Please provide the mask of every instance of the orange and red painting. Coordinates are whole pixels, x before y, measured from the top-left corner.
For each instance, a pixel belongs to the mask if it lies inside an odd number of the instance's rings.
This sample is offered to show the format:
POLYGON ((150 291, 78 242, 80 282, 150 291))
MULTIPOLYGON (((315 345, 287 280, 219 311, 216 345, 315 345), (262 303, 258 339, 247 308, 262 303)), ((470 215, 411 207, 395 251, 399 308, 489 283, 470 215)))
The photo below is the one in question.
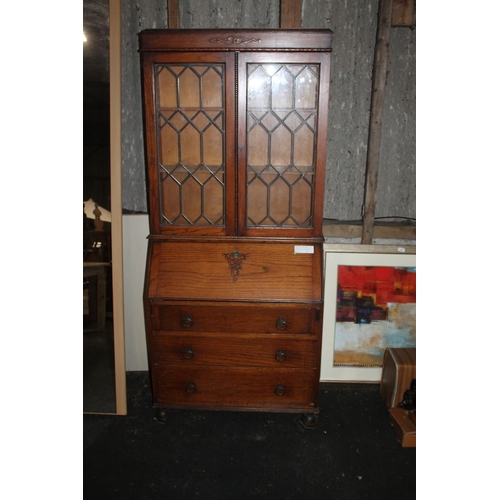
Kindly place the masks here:
POLYGON ((334 350, 334 366, 382 366, 384 352, 386 347, 416 347, 416 268, 372 266, 356 266, 338 265, 338 274, 335 337, 334 350))

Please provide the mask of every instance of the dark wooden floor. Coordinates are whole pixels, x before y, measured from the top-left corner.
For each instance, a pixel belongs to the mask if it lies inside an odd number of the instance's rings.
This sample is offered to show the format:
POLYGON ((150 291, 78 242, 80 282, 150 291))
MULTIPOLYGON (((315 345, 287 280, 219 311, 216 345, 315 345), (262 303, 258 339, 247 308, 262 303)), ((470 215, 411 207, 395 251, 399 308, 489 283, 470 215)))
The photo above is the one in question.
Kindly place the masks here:
POLYGON ((128 372, 127 376, 128 416, 83 415, 84 465, 84 498, 89 500, 108 499, 132 500, 179 499, 214 499, 221 500, 268 499, 403 500, 416 498, 416 448, 401 448, 389 420, 389 415, 382 401, 377 384, 331 384, 321 386, 320 413, 315 429, 305 429, 295 414, 189 411, 174 410, 169 413, 169 422, 162 424, 156 421, 152 410, 149 377, 147 372, 128 372))

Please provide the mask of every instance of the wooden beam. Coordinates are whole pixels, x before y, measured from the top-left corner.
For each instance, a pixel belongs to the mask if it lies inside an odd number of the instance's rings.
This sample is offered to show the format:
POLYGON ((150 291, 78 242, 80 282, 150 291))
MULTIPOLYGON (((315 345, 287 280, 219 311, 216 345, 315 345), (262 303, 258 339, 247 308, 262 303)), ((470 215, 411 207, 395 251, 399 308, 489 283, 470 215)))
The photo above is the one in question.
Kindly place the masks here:
POLYGON ((302 13, 302 0, 281 0, 280 27, 282 29, 301 29, 302 13))
POLYGON ((180 17, 179 4, 179 0, 167 0, 168 18, 168 29, 180 29, 180 17))
POLYGON ((393 0, 392 19, 391 24, 395 27, 406 27, 414 25, 415 0, 393 0))
POLYGON ((378 176, 383 111, 387 71, 393 0, 380 0, 379 6, 378 21, 373 75, 368 144, 366 173, 365 178, 365 191, 363 221, 362 244, 371 244, 373 237, 377 182, 378 176))
POLYGON ((416 245, 379 245, 381 244, 371 245, 345 244, 338 244, 324 243, 323 248, 324 252, 349 253, 373 253, 378 254, 382 253, 387 254, 416 254, 416 245))
MULTIPOLYGON (((412 224, 386 223, 379 222, 374 224, 374 232, 373 237, 377 239, 412 240, 416 240, 416 225, 412 224)), ((362 222, 349 222, 331 221, 325 220, 323 223, 323 233, 324 237, 343 238, 350 238, 354 239, 361 238, 362 232, 362 222)))

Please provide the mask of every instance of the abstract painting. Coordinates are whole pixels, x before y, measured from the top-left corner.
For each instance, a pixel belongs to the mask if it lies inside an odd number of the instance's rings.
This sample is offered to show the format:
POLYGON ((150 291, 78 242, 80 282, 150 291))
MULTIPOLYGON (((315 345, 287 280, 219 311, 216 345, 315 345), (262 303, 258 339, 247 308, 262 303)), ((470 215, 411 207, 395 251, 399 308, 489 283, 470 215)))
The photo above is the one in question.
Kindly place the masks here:
POLYGON ((322 379, 337 379, 334 374, 341 375, 339 379, 351 379, 356 380, 370 374, 367 380, 377 379, 381 371, 385 349, 389 347, 416 347, 416 274, 415 255, 327 253, 325 305, 322 358, 322 379))
POLYGON ((359 266, 340 265, 338 269, 337 290, 336 325, 334 349, 334 366, 382 366, 384 352, 386 347, 416 347, 416 269, 411 267, 359 266))

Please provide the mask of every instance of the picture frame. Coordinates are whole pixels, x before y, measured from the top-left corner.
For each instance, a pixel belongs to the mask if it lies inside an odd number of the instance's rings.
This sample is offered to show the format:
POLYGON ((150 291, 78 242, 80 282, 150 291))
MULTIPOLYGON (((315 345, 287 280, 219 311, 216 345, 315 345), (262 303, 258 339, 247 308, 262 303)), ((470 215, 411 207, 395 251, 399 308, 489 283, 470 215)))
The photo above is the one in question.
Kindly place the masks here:
MULTIPOLYGON (((335 352, 336 342, 336 332, 340 340, 343 324, 338 321, 337 310, 340 304, 339 295, 339 266, 350 266, 368 269, 373 268, 385 268, 404 269, 416 273, 416 254, 415 247, 407 247, 368 245, 325 245, 324 252, 324 272, 325 282, 323 328, 320 382, 380 382, 382 373, 381 360, 372 366, 363 364, 335 363, 336 353, 339 360, 343 354, 339 351, 335 352)), ((371 325, 354 325, 351 321, 350 329, 355 328, 358 333, 371 325)), ((379 356, 383 354, 384 340, 379 341, 379 356)), ((413 318, 412 331, 415 336, 415 318, 413 318)), ((416 298, 409 300, 414 302, 413 308, 416 312, 416 298)), ((384 347, 401 347, 404 345, 389 345, 384 347)), ((364 320, 355 320, 360 324, 364 320)), ((346 268, 340 268, 343 273, 346 268)), ((344 313, 339 311, 340 317, 344 313)), ((365 333, 359 333, 362 337, 365 333)))

